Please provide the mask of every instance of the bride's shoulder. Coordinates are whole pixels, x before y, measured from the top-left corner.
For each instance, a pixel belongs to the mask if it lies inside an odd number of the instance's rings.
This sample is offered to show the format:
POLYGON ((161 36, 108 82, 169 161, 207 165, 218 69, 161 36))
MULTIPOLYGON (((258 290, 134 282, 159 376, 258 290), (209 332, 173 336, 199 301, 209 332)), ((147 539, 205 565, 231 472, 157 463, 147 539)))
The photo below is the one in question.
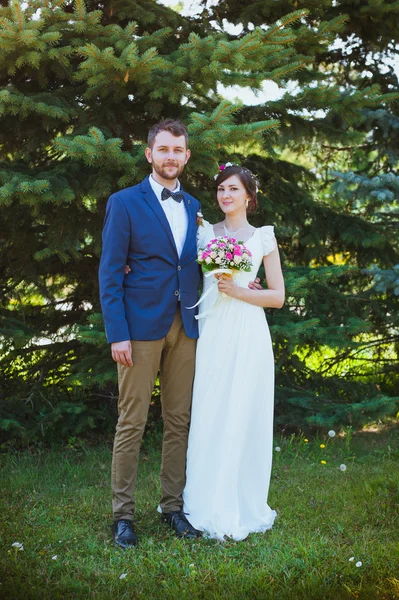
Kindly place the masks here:
POLYGON ((205 219, 201 219, 200 223, 198 224, 197 233, 197 246, 200 247, 204 246, 213 236, 213 225, 205 219))
POLYGON ((201 219, 200 223, 198 225, 198 232, 199 234, 204 231, 209 231, 213 226, 210 222, 205 219, 201 219))

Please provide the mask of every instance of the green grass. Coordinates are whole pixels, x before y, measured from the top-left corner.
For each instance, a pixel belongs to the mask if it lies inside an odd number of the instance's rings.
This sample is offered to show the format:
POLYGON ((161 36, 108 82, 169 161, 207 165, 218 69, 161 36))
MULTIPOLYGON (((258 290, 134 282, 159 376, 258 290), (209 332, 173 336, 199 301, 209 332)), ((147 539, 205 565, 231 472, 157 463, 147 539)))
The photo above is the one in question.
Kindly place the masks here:
POLYGON ((105 599, 255 598, 288 600, 366 598, 371 600, 399 598, 399 450, 397 425, 380 430, 340 437, 319 439, 296 436, 274 440, 282 451, 275 452, 269 503, 279 513, 273 529, 265 534, 253 534, 242 542, 206 540, 178 540, 160 520, 156 510, 159 497, 159 438, 146 439, 140 464, 137 500, 136 528, 140 539, 140 547, 125 551, 115 548, 110 535, 110 445, 19 453, 0 456, 0 597, 6 599, 94 598, 105 599), (24 543, 23 552, 11 547, 15 541, 24 543), (348 469, 343 473, 338 466, 345 463, 348 469), (362 561, 362 567, 356 567, 356 561, 362 561))

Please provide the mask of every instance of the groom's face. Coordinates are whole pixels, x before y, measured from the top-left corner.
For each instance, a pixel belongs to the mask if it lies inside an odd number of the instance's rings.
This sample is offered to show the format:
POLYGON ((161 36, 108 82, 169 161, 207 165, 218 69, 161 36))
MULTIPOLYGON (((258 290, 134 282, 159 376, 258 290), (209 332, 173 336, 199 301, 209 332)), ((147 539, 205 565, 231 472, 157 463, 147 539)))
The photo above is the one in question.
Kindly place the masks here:
POLYGON ((169 131, 161 131, 156 135, 152 148, 146 148, 145 154, 148 162, 152 164, 153 171, 160 177, 166 180, 173 180, 179 177, 183 170, 190 156, 190 150, 186 148, 186 141, 184 136, 176 137, 169 131))

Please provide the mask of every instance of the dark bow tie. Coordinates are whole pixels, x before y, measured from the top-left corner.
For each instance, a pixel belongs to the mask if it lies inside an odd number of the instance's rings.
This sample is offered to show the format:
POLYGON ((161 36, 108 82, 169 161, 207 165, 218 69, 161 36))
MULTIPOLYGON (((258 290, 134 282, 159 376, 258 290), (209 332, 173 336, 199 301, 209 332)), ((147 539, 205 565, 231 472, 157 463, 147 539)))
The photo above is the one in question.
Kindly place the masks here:
POLYGON ((161 194, 161 198, 163 201, 170 197, 172 197, 174 201, 181 202, 184 198, 184 192, 182 191, 172 192, 168 189, 164 187, 161 194))

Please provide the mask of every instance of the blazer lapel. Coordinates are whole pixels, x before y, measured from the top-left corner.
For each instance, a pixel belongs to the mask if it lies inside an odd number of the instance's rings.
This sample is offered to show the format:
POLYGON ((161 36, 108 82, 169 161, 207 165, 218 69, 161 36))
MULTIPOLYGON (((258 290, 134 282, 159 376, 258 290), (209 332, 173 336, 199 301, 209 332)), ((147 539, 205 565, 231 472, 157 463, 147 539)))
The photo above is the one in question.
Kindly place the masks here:
POLYGON ((177 255, 177 250, 171 229, 168 221, 166 217, 165 213, 160 204, 155 194, 152 189, 147 176, 147 178, 142 182, 142 188, 144 193, 143 197, 147 203, 153 211, 159 220, 167 235, 177 255))
POLYGON ((185 193, 184 195, 184 202, 188 217, 188 224, 186 237, 184 245, 182 250, 181 257, 183 256, 193 236, 195 240, 196 234, 197 225, 196 218, 196 212, 193 205, 185 193))

